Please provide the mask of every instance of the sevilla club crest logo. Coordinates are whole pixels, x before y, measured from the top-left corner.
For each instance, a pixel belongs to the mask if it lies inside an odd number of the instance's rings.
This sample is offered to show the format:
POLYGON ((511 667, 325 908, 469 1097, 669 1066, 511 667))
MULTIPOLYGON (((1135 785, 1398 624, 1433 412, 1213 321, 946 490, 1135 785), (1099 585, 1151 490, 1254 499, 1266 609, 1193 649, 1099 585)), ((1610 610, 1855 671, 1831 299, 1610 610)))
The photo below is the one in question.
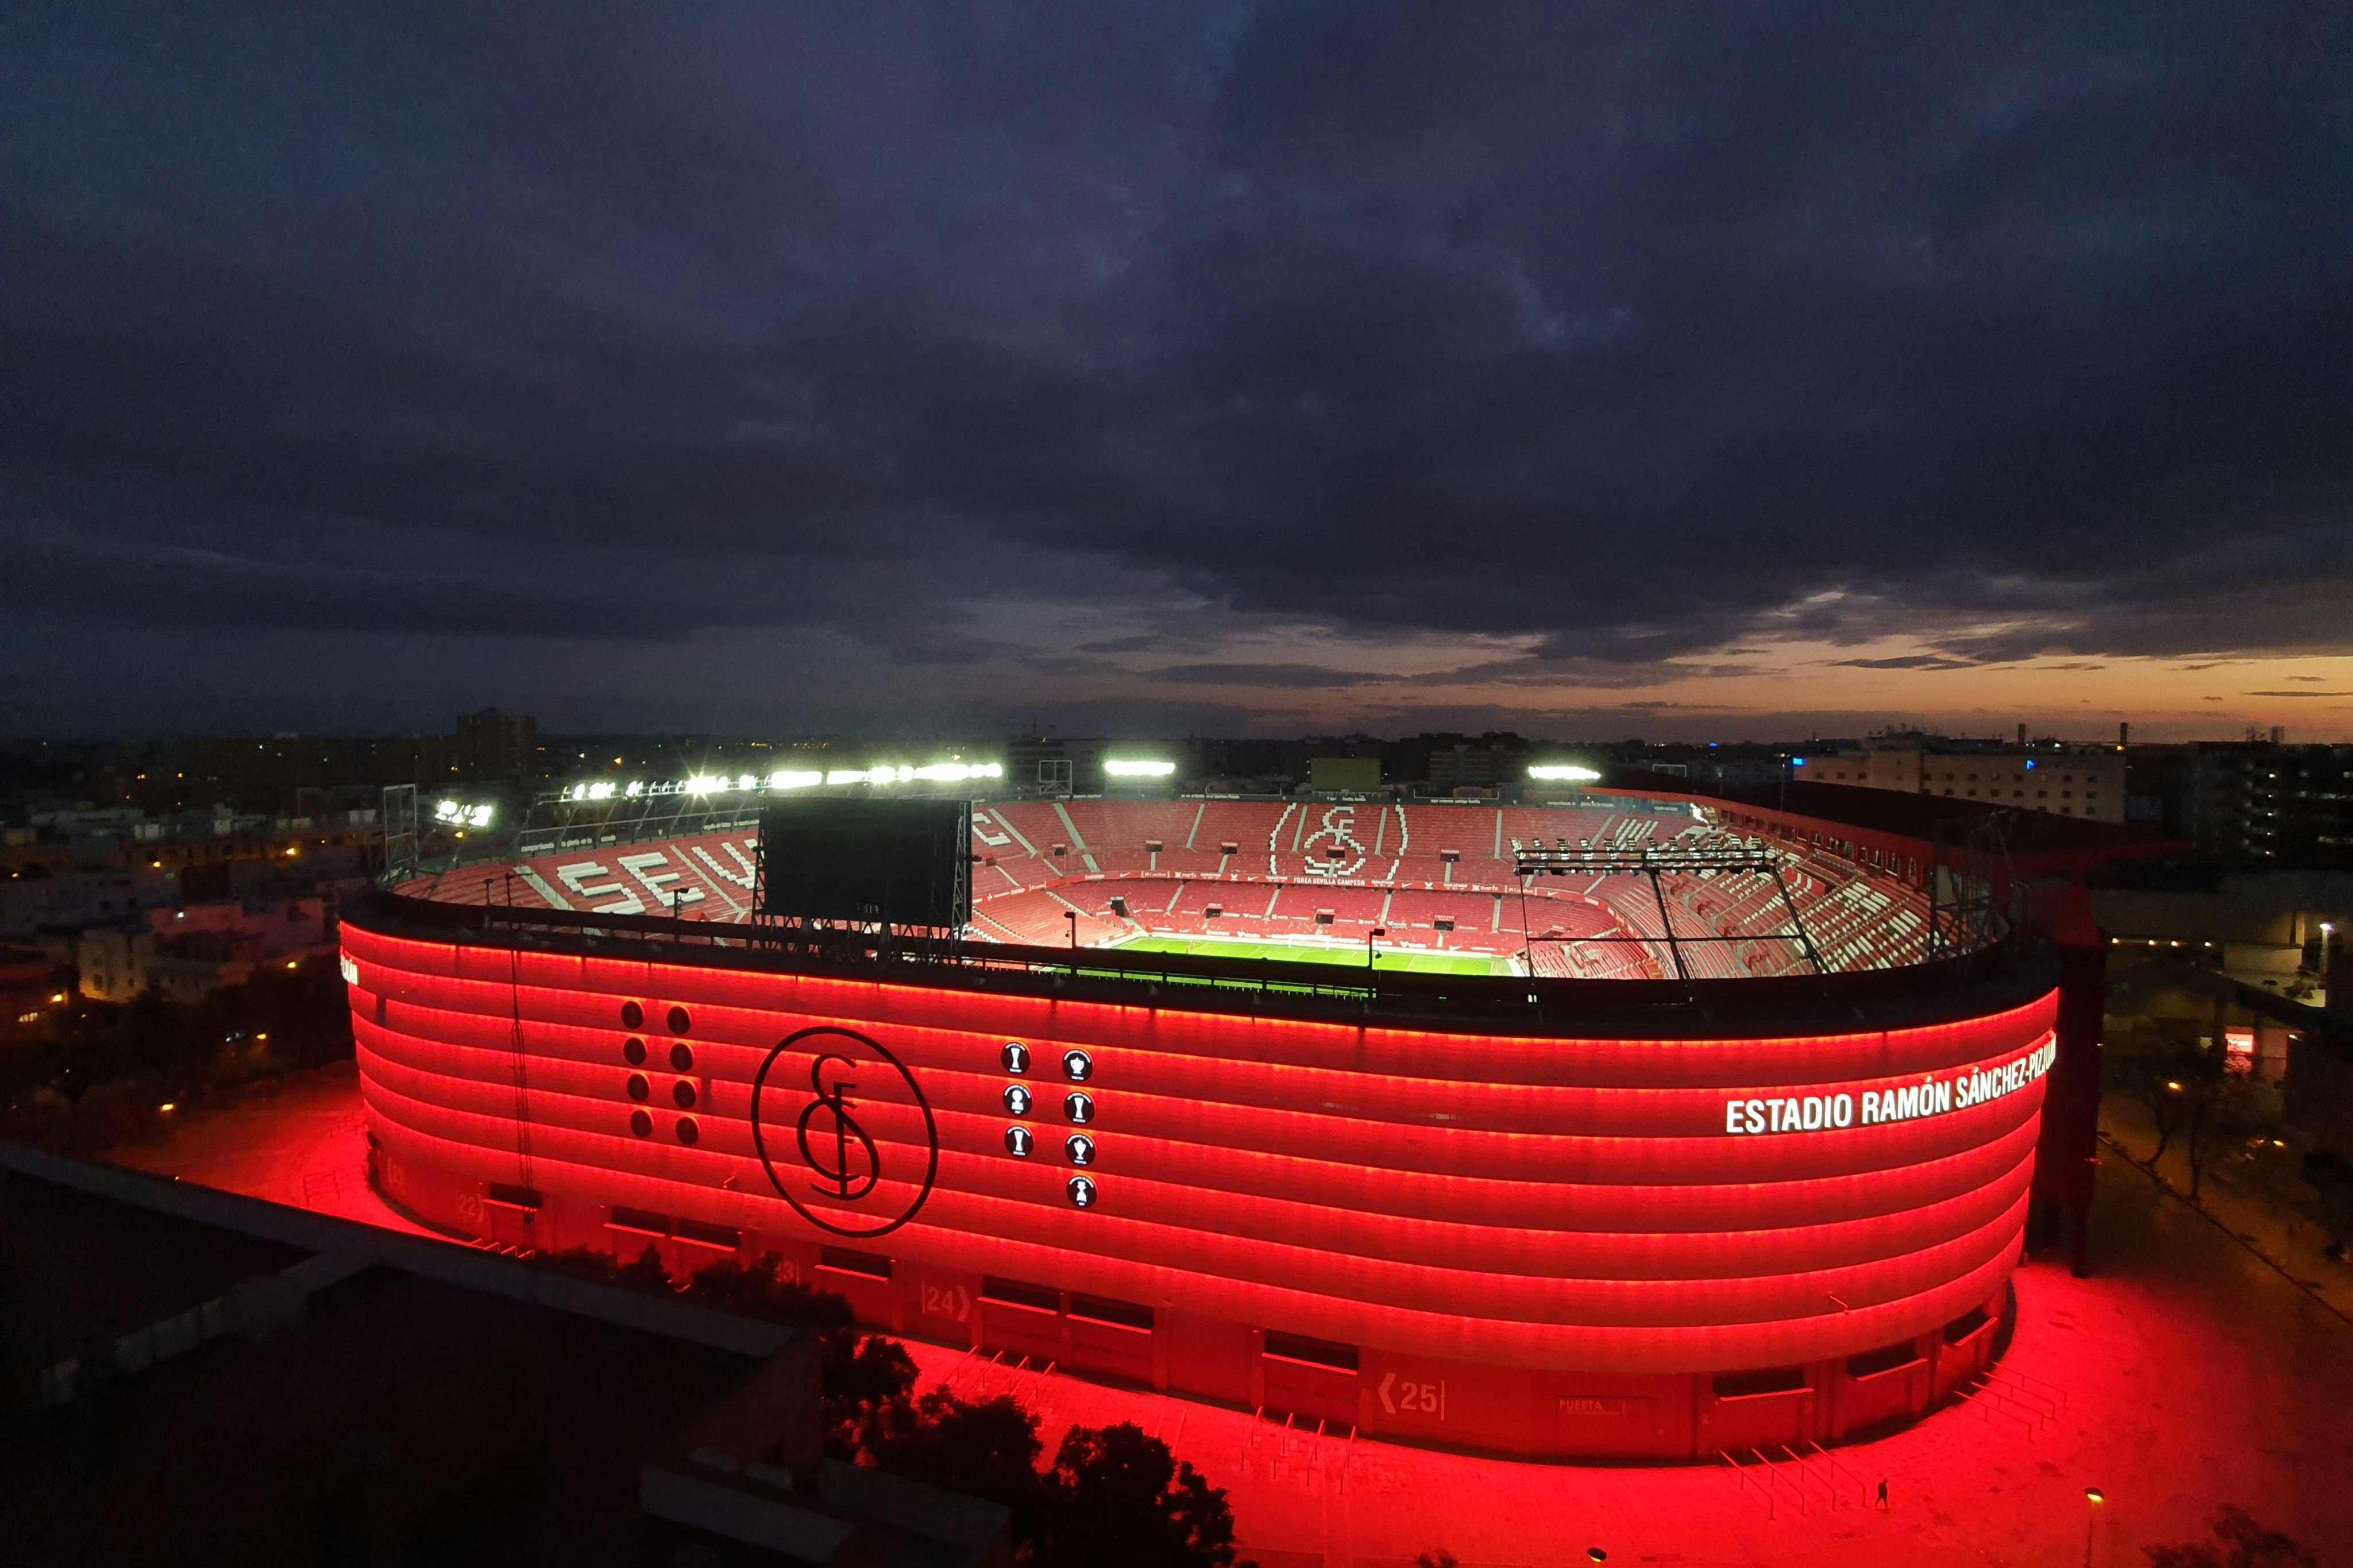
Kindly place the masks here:
POLYGON ((849 1238, 875 1238, 905 1225, 921 1209, 935 1181, 939 1154, 936 1121, 912 1073, 891 1051, 864 1035, 828 1025, 798 1030, 776 1045, 755 1078, 751 1109, 754 1142, 773 1186, 803 1217, 825 1231, 849 1238))

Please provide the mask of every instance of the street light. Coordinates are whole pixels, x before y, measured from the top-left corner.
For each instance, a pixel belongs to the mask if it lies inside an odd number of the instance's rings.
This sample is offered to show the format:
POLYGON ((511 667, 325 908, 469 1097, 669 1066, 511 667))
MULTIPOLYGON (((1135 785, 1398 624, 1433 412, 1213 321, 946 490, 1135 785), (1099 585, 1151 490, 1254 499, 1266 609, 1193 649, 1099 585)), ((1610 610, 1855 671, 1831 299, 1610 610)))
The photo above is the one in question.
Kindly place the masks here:
POLYGON ((2098 1509, 2105 1501, 2104 1490, 2095 1487, 2084 1489, 2084 1495, 2087 1500, 2087 1523, 2086 1548, 2084 1559, 2085 1568, 2092 1568, 2094 1546, 2098 1509))

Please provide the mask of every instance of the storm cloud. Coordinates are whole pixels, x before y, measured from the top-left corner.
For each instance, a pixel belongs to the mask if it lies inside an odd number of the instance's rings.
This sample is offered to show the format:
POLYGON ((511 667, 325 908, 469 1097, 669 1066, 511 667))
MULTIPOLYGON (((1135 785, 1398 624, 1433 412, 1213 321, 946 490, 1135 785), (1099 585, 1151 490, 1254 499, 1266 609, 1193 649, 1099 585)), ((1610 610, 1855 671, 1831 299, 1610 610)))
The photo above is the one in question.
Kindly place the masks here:
POLYGON ((1013 716, 1039 696, 1110 723, 1184 710, 1209 685, 1244 723, 1304 690, 1371 691, 1400 723, 1432 679, 1608 689, 1799 639, 1860 649, 1859 670, 1937 672, 2042 658, 2340 655, 2353 650, 2353 22, 2309 4, 1745 7, 1630 4, 859 6, 120 6, 85 0, 13 8, 0 40, 0 649, 102 647, 83 665, 48 663, 0 723, 53 723, 165 660, 216 657, 239 675, 214 710, 366 729, 479 689, 572 723, 655 721, 660 680, 620 693, 608 659, 643 660, 744 722, 1013 716), (255 656, 266 645, 339 671, 324 688, 255 656))

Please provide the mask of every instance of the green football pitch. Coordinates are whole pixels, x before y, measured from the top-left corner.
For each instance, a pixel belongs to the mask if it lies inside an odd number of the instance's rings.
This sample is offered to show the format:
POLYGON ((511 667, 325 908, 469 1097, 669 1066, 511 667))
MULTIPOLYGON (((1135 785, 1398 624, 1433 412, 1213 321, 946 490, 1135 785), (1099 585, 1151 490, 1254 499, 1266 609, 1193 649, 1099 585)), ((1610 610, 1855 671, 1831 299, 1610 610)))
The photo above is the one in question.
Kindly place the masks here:
MULTIPOLYGON (((1243 938, 1144 936, 1118 944, 1115 951, 1125 952, 1163 952, 1324 963, 1363 970, 1366 961, 1364 947, 1335 943, 1330 946, 1282 943, 1243 938)), ((1376 953, 1376 965, 1380 971, 1479 975, 1509 974, 1513 968, 1508 959, 1475 954, 1401 952, 1381 949, 1376 953)))

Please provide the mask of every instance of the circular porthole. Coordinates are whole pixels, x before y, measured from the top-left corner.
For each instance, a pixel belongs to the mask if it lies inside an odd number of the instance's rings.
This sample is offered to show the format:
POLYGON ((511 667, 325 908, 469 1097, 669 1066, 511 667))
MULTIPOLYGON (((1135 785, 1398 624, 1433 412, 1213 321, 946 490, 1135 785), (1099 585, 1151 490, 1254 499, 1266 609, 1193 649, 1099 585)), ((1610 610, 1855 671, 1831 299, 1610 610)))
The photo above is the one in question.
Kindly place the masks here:
POLYGON ((643 1039, 632 1037, 627 1040, 623 1048, 624 1059, 632 1067, 641 1066, 647 1058, 647 1049, 643 1039))
POLYGON ((678 1107, 682 1110, 691 1109, 695 1105, 697 1096, 694 1085, 691 1081, 681 1080, 673 1085, 673 1099, 678 1107))
POLYGON ((1009 1074, 1019 1075, 1026 1074, 1029 1068, 1030 1055, 1029 1048, 1021 1043, 1008 1041, 1002 1047, 1001 1058, 1004 1070, 1009 1074))
POLYGON ((1092 1164, 1095 1157, 1095 1147, 1092 1139, 1084 1134, 1072 1134, 1065 1142, 1066 1153, 1071 1163, 1082 1167, 1092 1164))
POLYGON ((1097 1200, 1097 1191, 1095 1184, 1086 1176, 1073 1176, 1068 1183, 1067 1189, 1071 1202, 1078 1208, 1084 1209, 1093 1207, 1097 1200))
POLYGON ((1094 1117, 1094 1108, 1091 1096, 1082 1092, 1074 1092, 1065 1097, 1064 1109, 1066 1119, 1074 1123, 1084 1125, 1091 1123, 1094 1117))
POLYGON ((680 1143, 691 1146, 695 1144, 699 1138, 699 1128, 696 1120, 691 1117, 680 1117, 676 1125, 676 1135, 680 1143))
POLYGON ((649 1083, 643 1074, 631 1074, 627 1082, 627 1092, 633 1100, 645 1101, 649 1096, 649 1083))
POLYGON ((1004 1092, 1003 1099, 1007 1112, 1015 1116, 1026 1116, 1029 1111, 1032 1102, 1030 1091, 1025 1087, 1018 1084, 1008 1087, 1004 1092))
POLYGON ((630 1128, 634 1134, 640 1138, 649 1137, 652 1128, 652 1120, 649 1113, 641 1109, 632 1112, 629 1121, 630 1128))
POLYGON ((691 1071, 693 1064, 693 1053, 691 1047, 682 1042, 672 1046, 668 1056, 673 1070, 682 1073, 691 1071))
POLYGON ((1029 1129, 1018 1125, 1006 1129, 1005 1142, 1008 1152, 1016 1157, 1026 1158, 1029 1156, 1034 1147, 1033 1136, 1029 1129))
POLYGON ((1062 1061, 1062 1068, 1067 1079, 1074 1082, 1085 1082, 1092 1077, 1092 1068, 1091 1058, 1085 1051, 1074 1049, 1065 1053, 1062 1061))
POLYGON ((625 1027, 633 1030, 642 1027, 645 1014, 639 1004, 633 1000, 623 1004, 619 1013, 625 1027))
POLYGON ((667 1021, 670 1031, 675 1035, 682 1035, 688 1032, 691 1026, 690 1016, 684 1007, 674 1006, 669 1010, 667 1021))

